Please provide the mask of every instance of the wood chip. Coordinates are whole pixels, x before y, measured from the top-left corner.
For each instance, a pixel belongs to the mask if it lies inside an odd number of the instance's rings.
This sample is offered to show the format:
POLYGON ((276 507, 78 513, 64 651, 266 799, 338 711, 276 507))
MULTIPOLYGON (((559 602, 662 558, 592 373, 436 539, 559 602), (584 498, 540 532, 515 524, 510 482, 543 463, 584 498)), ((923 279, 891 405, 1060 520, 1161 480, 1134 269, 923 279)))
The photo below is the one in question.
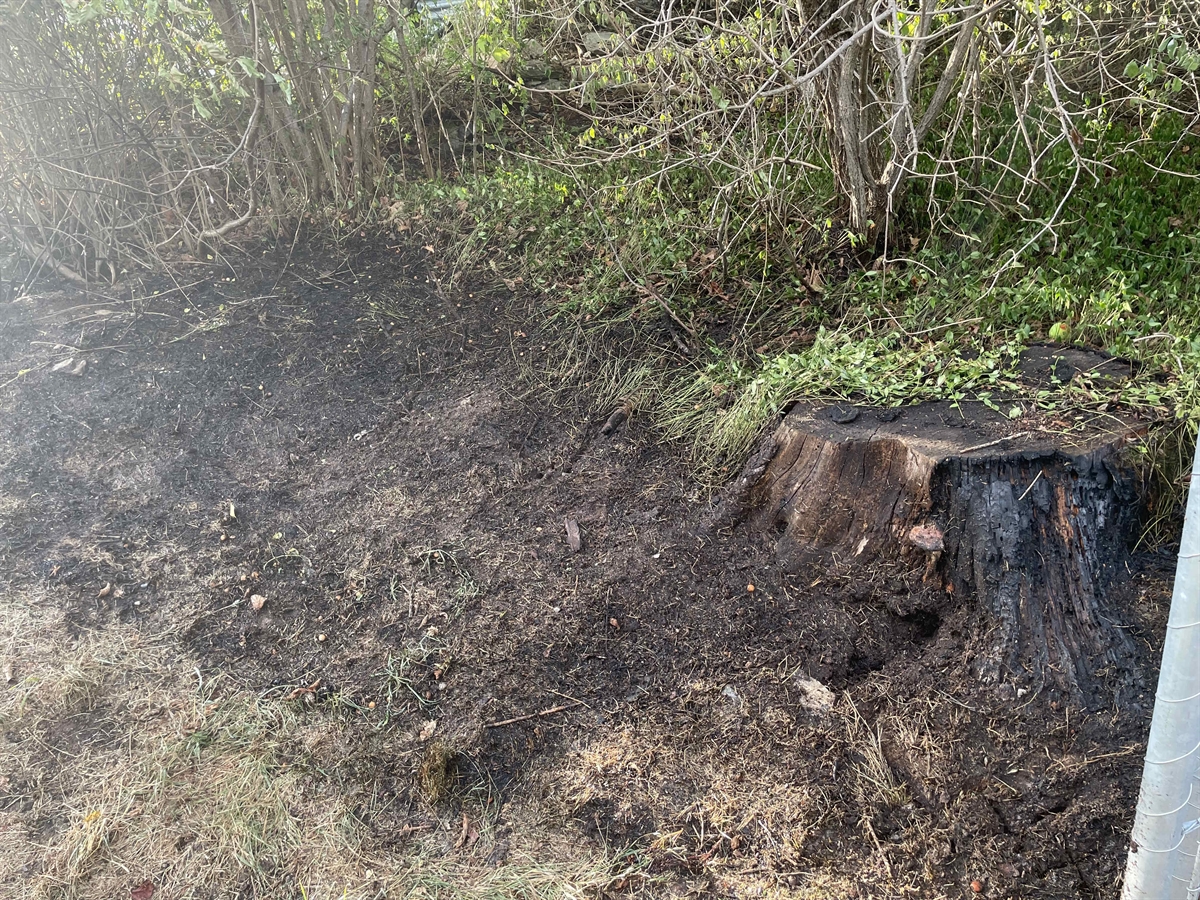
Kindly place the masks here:
POLYGON ((81 376, 87 370, 87 361, 84 359, 77 360, 73 357, 69 357, 53 365, 50 370, 52 373, 76 376, 81 376))
POLYGON ((565 525, 568 545, 572 552, 578 553, 581 549, 582 545, 580 530, 577 520, 569 517, 565 519, 565 525))
POLYGON ((942 531, 936 524, 928 523, 912 527, 907 536, 909 543, 922 550, 929 552, 941 552, 944 548, 944 536, 942 531))

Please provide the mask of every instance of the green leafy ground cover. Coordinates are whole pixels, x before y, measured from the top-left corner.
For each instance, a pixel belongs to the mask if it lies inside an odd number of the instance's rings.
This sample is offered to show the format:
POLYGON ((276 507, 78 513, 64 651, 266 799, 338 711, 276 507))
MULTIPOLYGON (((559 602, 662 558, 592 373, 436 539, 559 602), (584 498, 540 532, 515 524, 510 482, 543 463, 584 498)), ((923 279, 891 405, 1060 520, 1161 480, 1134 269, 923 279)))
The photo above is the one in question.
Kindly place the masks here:
POLYGON ((599 405, 628 399, 690 453, 699 471, 718 479, 736 465, 766 423, 790 400, 814 398, 896 406, 926 400, 982 400, 1016 417, 1034 409, 1064 413, 1128 408, 1152 415, 1160 422, 1142 449, 1162 485, 1177 483, 1200 415, 1200 303, 1192 279, 1200 263, 1196 212, 1200 207, 1200 143, 1183 131, 1161 128, 1134 153, 1122 151, 1131 135, 1115 130, 1100 139, 1104 165, 1078 174, 1065 158, 1019 216, 950 197, 934 221, 919 196, 910 197, 910 214, 893 224, 887 255, 839 226, 834 209, 818 207, 807 222, 782 226, 753 205, 731 208, 717 229, 719 206, 702 173, 679 171, 655 179, 630 161, 568 174, 540 160, 501 155, 487 173, 408 188, 393 212, 436 236, 450 278, 475 269, 541 294, 564 339, 568 362, 549 378, 586 380, 599 405), (1134 377, 1118 382, 1083 377, 1023 396, 1014 381, 1020 351, 1035 343, 1094 348, 1134 362, 1134 377), (1075 179, 1079 181, 1056 216, 1056 209, 1075 179))

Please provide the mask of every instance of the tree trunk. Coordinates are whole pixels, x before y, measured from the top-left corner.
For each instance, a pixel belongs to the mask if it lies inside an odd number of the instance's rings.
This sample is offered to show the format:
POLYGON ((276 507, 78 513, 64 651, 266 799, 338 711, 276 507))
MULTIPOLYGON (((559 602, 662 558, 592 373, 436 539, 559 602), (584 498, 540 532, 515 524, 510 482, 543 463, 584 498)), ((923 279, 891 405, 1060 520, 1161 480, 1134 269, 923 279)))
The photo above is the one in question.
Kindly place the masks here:
POLYGON ((1120 463, 1121 452, 1140 426, 1107 418, 1104 427, 1068 434, 1014 427, 1006 417, 980 404, 931 403, 898 411, 798 405, 750 461, 741 481, 741 509, 736 500, 724 508, 725 515, 748 514, 751 524, 779 533, 778 554, 789 568, 828 563, 833 558, 863 564, 900 560, 924 569, 925 582, 951 599, 973 597, 992 625, 990 650, 975 662, 985 681, 1056 687, 1085 702, 1096 696, 1100 678, 1109 667, 1121 667, 1132 658, 1130 642, 1103 606, 1103 588, 1123 566, 1138 507, 1132 472, 1120 463))
MULTIPOLYGON (((866 79, 870 77, 870 57, 860 40, 851 44, 832 67, 831 86, 826 92, 830 139, 833 150, 831 160, 836 183, 847 203, 849 225, 854 232, 864 235, 875 230, 882 221, 881 216, 885 206, 879 191, 879 129, 876 105, 867 97, 866 79)), ((861 25, 861 10, 857 10, 859 16, 852 21, 855 28, 861 25)))

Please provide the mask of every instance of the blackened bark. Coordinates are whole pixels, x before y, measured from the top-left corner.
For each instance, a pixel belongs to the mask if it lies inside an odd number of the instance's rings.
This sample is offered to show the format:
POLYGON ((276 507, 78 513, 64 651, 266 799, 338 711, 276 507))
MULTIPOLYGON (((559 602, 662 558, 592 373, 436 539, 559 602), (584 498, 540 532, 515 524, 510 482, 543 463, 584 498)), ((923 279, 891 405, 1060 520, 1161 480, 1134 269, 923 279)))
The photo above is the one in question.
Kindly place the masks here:
POLYGON ((980 405, 925 404, 902 412, 864 410, 850 423, 843 412, 802 405, 792 410, 771 438, 776 451, 764 470, 761 458, 752 462, 762 473, 751 492, 749 522, 779 532, 779 557, 792 568, 829 561, 831 557, 853 562, 903 559, 924 567, 926 580, 955 598, 974 598, 991 624, 990 650, 976 662, 985 681, 1056 687, 1086 702, 1096 697, 1101 674, 1132 661, 1132 647, 1114 615, 1103 606, 1104 588, 1123 567, 1139 506, 1132 472, 1121 464, 1122 451, 1138 426, 1108 418, 1106 427, 1068 434, 1014 430, 1006 418, 980 405))

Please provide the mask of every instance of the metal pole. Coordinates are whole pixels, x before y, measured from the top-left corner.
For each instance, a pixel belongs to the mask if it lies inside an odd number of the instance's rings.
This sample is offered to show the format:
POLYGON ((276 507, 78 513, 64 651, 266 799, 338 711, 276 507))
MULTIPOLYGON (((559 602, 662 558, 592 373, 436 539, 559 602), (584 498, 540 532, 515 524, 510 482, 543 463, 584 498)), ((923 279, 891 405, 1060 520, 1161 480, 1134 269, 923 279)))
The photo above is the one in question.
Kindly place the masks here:
POLYGON ((1197 900, 1200 896, 1200 443, 1194 461, 1169 618, 1138 803, 1127 860, 1122 900, 1197 900))

